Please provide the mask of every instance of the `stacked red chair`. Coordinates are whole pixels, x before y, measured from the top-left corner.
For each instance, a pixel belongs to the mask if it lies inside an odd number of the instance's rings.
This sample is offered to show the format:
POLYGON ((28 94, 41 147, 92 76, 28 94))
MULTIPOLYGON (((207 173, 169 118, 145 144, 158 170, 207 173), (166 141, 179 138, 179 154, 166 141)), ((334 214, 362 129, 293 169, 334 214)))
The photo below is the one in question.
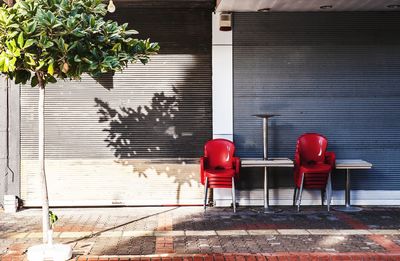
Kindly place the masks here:
POLYGON ((201 182, 205 187, 204 210, 206 210, 208 192, 208 188, 231 188, 233 209, 235 213, 236 211, 235 182, 239 179, 240 160, 238 157, 234 157, 235 149, 234 143, 225 139, 214 139, 207 142, 204 147, 204 156, 200 158, 200 172, 201 182))
POLYGON ((300 136, 297 141, 294 166, 294 178, 295 186, 293 198, 293 205, 297 204, 297 210, 300 211, 301 200, 302 198, 303 189, 317 189, 321 190, 321 200, 323 206, 324 199, 324 195, 326 196, 328 212, 330 209, 330 205, 332 193, 331 173, 335 166, 335 154, 332 152, 327 152, 328 141, 324 136, 317 133, 307 133, 300 136))

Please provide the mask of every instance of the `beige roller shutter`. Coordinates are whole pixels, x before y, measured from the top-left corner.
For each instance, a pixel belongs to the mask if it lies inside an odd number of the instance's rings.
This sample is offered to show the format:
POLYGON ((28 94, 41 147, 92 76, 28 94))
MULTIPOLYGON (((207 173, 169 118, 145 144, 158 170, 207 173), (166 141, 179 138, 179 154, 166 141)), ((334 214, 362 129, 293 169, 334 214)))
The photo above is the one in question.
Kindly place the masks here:
MULTIPOLYGON (((117 13, 118 20, 130 22, 133 27, 160 44, 162 51, 147 65, 134 64, 124 71, 113 76, 104 76, 98 81, 87 76, 83 77, 81 81, 63 82, 48 86, 46 93, 46 161, 50 201, 50 205, 109 205, 113 204, 132 205, 189 204, 201 204, 203 195, 202 187, 199 183, 199 173, 198 159, 201 155, 204 142, 212 137, 211 85, 211 11, 202 9, 185 10, 175 9, 125 9, 117 13)), ((26 206, 36 206, 40 204, 40 182, 37 157, 37 107, 38 89, 21 85, 21 195, 26 206)))

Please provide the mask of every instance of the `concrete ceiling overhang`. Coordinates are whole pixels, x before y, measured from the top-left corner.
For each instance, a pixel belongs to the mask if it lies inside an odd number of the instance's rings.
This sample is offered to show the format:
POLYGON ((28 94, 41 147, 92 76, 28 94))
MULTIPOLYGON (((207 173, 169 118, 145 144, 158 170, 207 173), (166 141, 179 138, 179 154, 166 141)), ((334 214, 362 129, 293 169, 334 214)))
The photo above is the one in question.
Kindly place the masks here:
POLYGON ((265 8, 271 12, 303 12, 322 11, 326 12, 339 11, 400 11, 400 0, 218 0, 217 2, 216 11, 223 12, 255 12, 265 8))
POLYGON ((215 9, 215 0, 114 0, 115 4, 123 7, 146 8, 176 8, 191 9, 196 8, 215 9))

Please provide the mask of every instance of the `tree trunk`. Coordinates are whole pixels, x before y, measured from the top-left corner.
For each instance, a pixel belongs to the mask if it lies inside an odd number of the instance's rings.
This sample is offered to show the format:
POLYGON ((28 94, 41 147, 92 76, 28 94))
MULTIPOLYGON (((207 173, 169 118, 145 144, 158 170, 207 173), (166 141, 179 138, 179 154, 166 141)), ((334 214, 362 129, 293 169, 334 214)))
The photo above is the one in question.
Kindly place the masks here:
POLYGON ((39 80, 39 102, 38 106, 39 132, 38 138, 39 146, 39 152, 40 172, 41 176, 42 196, 42 217, 43 231, 42 229, 43 235, 43 243, 46 244, 48 240, 50 225, 49 218, 49 204, 48 197, 47 184, 45 170, 45 122, 44 118, 45 96, 45 87, 43 81, 39 80))

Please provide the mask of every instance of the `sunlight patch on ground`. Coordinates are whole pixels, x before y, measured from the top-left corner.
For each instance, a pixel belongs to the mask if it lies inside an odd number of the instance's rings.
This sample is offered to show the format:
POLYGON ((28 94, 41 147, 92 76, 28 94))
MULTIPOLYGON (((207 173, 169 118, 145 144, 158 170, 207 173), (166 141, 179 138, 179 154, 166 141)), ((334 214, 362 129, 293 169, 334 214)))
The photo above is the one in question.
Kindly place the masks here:
POLYGON ((346 240, 346 236, 327 236, 320 240, 319 245, 326 247, 331 247, 337 245, 346 240))

